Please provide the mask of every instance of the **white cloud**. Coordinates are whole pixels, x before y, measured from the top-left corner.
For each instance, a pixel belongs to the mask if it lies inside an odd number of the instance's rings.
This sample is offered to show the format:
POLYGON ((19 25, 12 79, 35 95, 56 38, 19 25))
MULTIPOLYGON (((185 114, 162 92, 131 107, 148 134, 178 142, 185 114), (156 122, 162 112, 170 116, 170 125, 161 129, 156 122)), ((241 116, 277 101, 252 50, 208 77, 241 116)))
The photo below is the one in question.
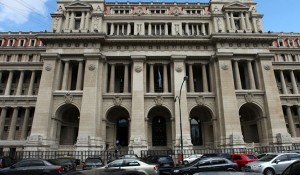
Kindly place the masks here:
POLYGON ((28 21, 29 15, 32 14, 38 15, 46 18, 48 11, 47 13, 46 2, 49 0, 0 0, 0 21, 4 21, 8 22, 8 21, 12 22, 16 24, 22 24, 28 21))

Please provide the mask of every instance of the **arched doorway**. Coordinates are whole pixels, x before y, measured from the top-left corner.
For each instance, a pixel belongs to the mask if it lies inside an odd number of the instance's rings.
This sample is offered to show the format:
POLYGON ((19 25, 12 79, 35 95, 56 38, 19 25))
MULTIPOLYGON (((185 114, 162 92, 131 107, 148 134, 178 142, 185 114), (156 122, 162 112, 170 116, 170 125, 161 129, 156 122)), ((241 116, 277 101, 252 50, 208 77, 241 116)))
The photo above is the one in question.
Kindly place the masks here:
POLYGON ((71 104, 67 104, 60 107, 57 112, 57 118, 60 119, 60 123, 57 124, 59 125, 57 128, 57 134, 59 134, 59 144, 62 145, 72 145, 76 144, 77 138, 78 137, 79 121, 80 113, 77 107, 71 104))
POLYGON ((116 145, 116 141, 118 141, 121 146, 124 147, 128 147, 129 141, 130 135, 129 137, 129 132, 130 124, 129 119, 130 119, 128 111, 124 108, 119 106, 118 107, 114 107, 109 110, 107 114, 106 133, 106 140, 108 147, 108 148, 112 149, 116 145))
POLYGON ((147 122, 148 128, 148 145, 154 147, 166 147, 171 148, 172 146, 172 130, 171 115, 168 109, 162 106, 156 106, 151 109, 148 114, 148 124, 147 122))
POLYGON ((201 106, 197 106, 192 109, 190 113, 190 123, 191 135, 191 139, 193 146, 204 146, 213 147, 214 139, 213 125, 212 120, 212 116, 211 112, 207 107, 201 106))
POLYGON ((256 105, 252 103, 247 103, 242 106, 239 111, 241 128, 245 143, 259 143, 262 138, 263 127, 262 120, 260 120, 260 116, 262 116, 262 110, 256 105))

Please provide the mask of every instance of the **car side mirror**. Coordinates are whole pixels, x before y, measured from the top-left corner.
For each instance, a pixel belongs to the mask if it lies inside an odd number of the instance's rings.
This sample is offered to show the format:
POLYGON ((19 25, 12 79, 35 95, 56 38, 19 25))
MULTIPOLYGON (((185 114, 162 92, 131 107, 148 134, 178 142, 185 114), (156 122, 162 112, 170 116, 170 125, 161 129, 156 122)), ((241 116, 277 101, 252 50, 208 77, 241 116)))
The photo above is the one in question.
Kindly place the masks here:
POLYGON ((281 161, 278 159, 277 159, 273 162, 277 164, 281 161))

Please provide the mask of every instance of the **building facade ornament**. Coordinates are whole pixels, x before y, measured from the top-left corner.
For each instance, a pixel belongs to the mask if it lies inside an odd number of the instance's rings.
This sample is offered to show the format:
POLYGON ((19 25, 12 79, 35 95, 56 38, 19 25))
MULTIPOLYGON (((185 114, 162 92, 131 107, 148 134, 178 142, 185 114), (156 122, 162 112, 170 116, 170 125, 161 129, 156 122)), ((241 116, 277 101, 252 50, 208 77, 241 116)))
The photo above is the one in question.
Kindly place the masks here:
POLYGON ((52 70, 52 66, 48 64, 48 65, 45 66, 45 70, 47 71, 51 71, 52 70))
POLYGON ((264 69, 268 71, 271 70, 271 66, 270 65, 266 65, 265 64, 264 69))
POLYGON ((114 96, 113 102, 115 106, 120 106, 122 103, 123 99, 121 97, 117 96, 115 98, 114 96))
POLYGON ((245 98, 246 102, 251 103, 253 102, 253 97, 254 97, 253 93, 249 93, 245 95, 245 98))
POLYGON ((138 74, 139 73, 144 69, 140 66, 135 66, 135 70, 138 74))
POLYGON ((88 68, 90 71, 96 70, 94 69, 96 68, 94 64, 90 64, 88 68))
POLYGON ((182 66, 178 65, 175 70, 179 73, 182 72, 182 68, 183 70, 182 66))
POLYGON ((202 106, 200 105, 205 105, 205 97, 201 96, 200 96, 196 98, 196 101, 197 105, 202 106))
POLYGON ((222 67, 223 70, 228 70, 229 68, 229 66, 227 64, 223 64, 222 67))
POLYGON ((66 93, 64 97, 65 103, 68 104, 69 104, 73 102, 73 97, 74 99, 73 95, 69 94, 71 93, 66 93))
POLYGON ((155 104, 158 106, 159 106, 163 105, 164 101, 164 98, 160 96, 157 96, 154 100, 155 104))

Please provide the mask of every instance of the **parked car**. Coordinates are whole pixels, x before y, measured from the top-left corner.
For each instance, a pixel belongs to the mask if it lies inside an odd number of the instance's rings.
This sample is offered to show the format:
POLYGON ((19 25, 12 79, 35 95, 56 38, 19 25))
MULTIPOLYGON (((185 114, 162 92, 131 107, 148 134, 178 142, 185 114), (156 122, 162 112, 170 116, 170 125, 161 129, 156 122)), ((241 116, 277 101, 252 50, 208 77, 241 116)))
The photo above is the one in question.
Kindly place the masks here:
POLYGON ((123 155, 118 158, 122 159, 126 158, 125 159, 127 158, 128 159, 139 159, 139 157, 135 154, 126 154, 128 155, 123 155))
POLYGON ((281 175, 300 175, 300 160, 296 161, 293 163, 286 169, 285 170, 281 175))
POLYGON ((207 158, 202 158, 198 160, 200 161, 195 161, 190 164, 183 166, 185 167, 176 168, 173 170, 171 174, 174 175, 191 175, 195 173, 201 172, 212 171, 236 171, 237 169, 237 164, 225 158, 221 157, 205 157, 207 158))
POLYGON ((18 162, 11 166, 0 170, 0 175, 60 175, 64 173, 64 169, 60 166, 58 166, 54 165, 47 161, 42 159, 25 159, 18 162))
POLYGON ((102 167, 105 165, 101 157, 88 157, 85 161, 85 162, 82 167, 83 170, 87 170, 90 169, 102 167))
POLYGON ((62 161, 59 159, 47 159, 47 161, 54 165, 61 166, 64 170, 65 173, 71 171, 72 171, 72 165, 71 164, 67 164, 62 161))
POLYGON ((203 153, 202 158, 209 157, 223 157, 229 160, 231 160, 230 154, 226 153, 207 153, 209 154, 204 154, 203 153))
POLYGON ((9 167, 10 166, 15 163, 15 160, 12 158, 8 156, 0 156, 0 169, 3 168, 9 167))
POLYGON ((151 164, 155 164, 159 166, 158 167, 160 174, 166 174, 164 173, 170 174, 170 173, 173 169, 175 166, 175 164, 171 156, 165 155, 153 155, 146 157, 144 161, 147 163, 151 164))
POLYGON ((249 154, 245 154, 246 153, 242 154, 231 154, 231 159, 232 161, 237 163, 238 169, 241 170, 242 168, 243 167, 248 163, 258 160, 258 158, 257 158, 253 155, 249 154))
POLYGON ((56 159, 62 162, 62 163, 69 166, 69 171, 75 171, 76 169, 76 165, 75 160, 76 159, 63 157, 61 158, 56 159))
POLYGON ((194 154, 184 159, 184 164, 188 164, 197 159, 198 158, 202 157, 202 154, 194 154))
POLYGON ((112 169, 106 168, 108 169, 94 169, 82 171, 80 171, 64 174, 67 175, 149 175, 147 174, 141 170, 135 170, 121 169, 115 168, 117 169, 112 169))
POLYGON ((148 164, 142 161, 135 159, 117 159, 119 160, 115 160, 108 164, 104 167, 100 168, 103 169, 121 169, 134 170, 138 170, 141 172, 143 172, 148 175, 158 175, 159 173, 158 166, 157 164, 153 165, 154 164, 148 164))
POLYGON ((263 175, 262 173, 248 172, 239 172, 225 171, 221 171, 217 172, 213 171, 211 172, 203 172, 193 174, 195 175, 263 175))
POLYGON ((300 158, 300 154, 294 153, 273 153, 268 155, 267 155, 262 158, 258 160, 247 164, 244 168, 245 171, 250 171, 255 172, 262 173, 265 175, 271 175, 280 174, 291 164, 297 160, 299 160, 300 158))

